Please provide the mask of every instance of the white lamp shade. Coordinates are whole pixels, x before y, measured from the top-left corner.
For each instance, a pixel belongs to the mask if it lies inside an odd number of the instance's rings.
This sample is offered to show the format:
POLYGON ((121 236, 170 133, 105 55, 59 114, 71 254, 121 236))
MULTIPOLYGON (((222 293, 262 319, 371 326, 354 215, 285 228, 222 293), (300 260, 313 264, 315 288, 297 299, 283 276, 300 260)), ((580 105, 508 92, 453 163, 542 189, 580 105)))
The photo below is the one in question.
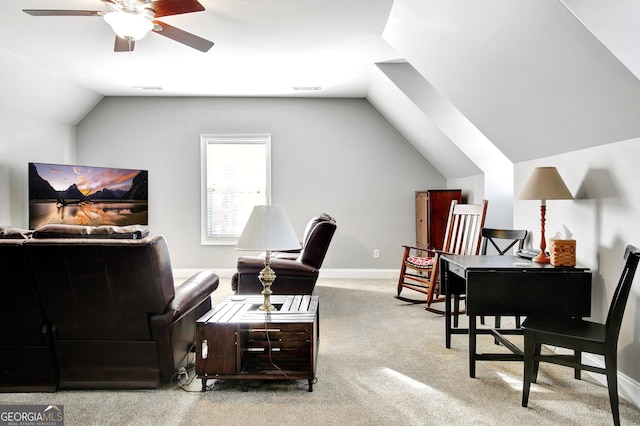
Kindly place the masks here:
POLYGON ((555 167, 539 167, 535 168, 516 199, 525 200, 543 200, 566 199, 573 199, 572 195, 555 167))
POLYGON ((154 28, 154 24, 150 20, 143 16, 138 14, 126 12, 111 12, 104 15, 104 19, 112 28, 115 33, 121 38, 125 39, 140 40, 150 31, 154 28))
POLYGON ((301 248, 300 243, 289 221, 283 208, 277 205, 262 205, 255 206, 241 235, 237 243, 236 250, 277 251, 291 250, 301 248))

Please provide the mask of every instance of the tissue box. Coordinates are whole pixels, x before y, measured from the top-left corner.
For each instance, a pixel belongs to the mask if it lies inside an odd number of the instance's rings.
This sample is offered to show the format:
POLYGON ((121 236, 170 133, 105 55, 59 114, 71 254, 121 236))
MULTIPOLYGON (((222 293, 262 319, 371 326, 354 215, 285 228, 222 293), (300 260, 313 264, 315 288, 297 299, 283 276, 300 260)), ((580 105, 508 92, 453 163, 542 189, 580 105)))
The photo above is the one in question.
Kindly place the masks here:
POLYGON ((554 266, 576 266, 576 241, 571 239, 550 239, 550 263, 554 266))

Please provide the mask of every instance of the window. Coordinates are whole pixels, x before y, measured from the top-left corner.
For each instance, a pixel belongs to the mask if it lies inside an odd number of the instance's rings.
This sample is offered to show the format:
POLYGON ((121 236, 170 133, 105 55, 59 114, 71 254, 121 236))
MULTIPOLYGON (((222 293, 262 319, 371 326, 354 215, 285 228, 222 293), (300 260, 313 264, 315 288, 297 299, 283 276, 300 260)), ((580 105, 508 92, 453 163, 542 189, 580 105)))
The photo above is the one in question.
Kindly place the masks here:
POLYGON ((235 245, 255 205, 270 204, 270 135, 201 135, 202 175, 202 244, 235 245))

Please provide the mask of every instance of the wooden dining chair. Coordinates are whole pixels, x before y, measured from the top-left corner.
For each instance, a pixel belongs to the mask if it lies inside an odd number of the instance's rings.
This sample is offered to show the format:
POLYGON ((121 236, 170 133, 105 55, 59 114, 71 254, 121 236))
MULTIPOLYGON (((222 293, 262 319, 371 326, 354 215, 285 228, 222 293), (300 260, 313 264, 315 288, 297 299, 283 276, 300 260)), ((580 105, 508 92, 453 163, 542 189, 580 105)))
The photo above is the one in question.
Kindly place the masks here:
MULTIPOLYGON (((505 229, 483 228, 482 231, 481 255, 494 254, 503 255, 508 253, 515 248, 522 249, 528 233, 528 230, 510 229, 505 229), (492 252, 489 254, 489 247, 492 247, 492 252)), ((501 321, 501 316, 495 316, 495 327, 500 329, 501 321)), ((516 316, 515 320, 516 324, 516 328, 520 328, 520 317, 516 316)), ((481 323, 484 324, 484 317, 480 317, 481 323)))
POLYGON ((536 382, 540 361, 566 366, 575 369, 575 379, 580 379, 581 369, 606 375, 610 402, 614 424, 619 426, 619 403, 617 385, 617 344, 623 315, 640 257, 640 252, 636 247, 629 245, 625 251, 626 262, 613 296, 605 323, 601 324, 576 318, 561 317, 561 313, 545 316, 530 316, 521 324, 524 331, 524 378, 522 400, 522 406, 527 407, 531 384, 536 382), (604 356, 604 368, 581 363, 581 352, 586 352, 604 356), (574 350, 572 355, 541 355, 542 344, 574 350))
POLYGON ((440 294, 439 277, 439 256, 443 254, 476 255, 480 253, 481 231, 485 220, 488 202, 484 200, 479 204, 460 204, 454 199, 450 207, 442 250, 425 249, 412 246, 404 246, 404 251, 398 283, 396 298, 413 303, 427 303, 426 309, 433 312, 444 314, 444 311, 431 307, 432 303, 445 301, 440 294), (406 288, 424 294, 427 298, 415 299, 401 296, 401 291, 406 288))

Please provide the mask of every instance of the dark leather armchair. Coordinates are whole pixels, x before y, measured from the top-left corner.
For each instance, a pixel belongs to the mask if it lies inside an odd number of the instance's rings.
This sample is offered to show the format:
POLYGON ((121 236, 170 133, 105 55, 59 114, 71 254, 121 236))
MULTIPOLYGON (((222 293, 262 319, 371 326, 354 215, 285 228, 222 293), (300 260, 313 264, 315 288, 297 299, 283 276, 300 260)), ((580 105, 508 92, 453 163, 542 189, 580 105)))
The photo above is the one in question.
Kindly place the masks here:
MULTIPOLYGON (((289 295, 312 294, 319 274, 320 269, 337 226, 334 218, 324 213, 311 219, 305 230, 300 251, 286 252, 272 252, 271 267, 276 274, 276 278, 271 288, 274 294, 285 294, 289 295)), ((258 294, 262 292, 263 288, 258 276, 264 267, 264 256, 243 256, 238 259, 237 266, 237 272, 232 279, 232 289, 238 294, 258 294)))
POLYGON ((200 272, 175 288, 167 244, 163 236, 150 236, 140 239, 95 239, 84 234, 75 238, 33 238, 23 243, 36 287, 41 299, 44 313, 51 326, 52 334, 51 338, 59 373, 58 387, 62 389, 93 389, 154 388, 169 382, 180 367, 187 367, 189 355, 195 340, 195 320, 211 308, 210 294, 218 287, 218 276, 210 272, 200 272))

